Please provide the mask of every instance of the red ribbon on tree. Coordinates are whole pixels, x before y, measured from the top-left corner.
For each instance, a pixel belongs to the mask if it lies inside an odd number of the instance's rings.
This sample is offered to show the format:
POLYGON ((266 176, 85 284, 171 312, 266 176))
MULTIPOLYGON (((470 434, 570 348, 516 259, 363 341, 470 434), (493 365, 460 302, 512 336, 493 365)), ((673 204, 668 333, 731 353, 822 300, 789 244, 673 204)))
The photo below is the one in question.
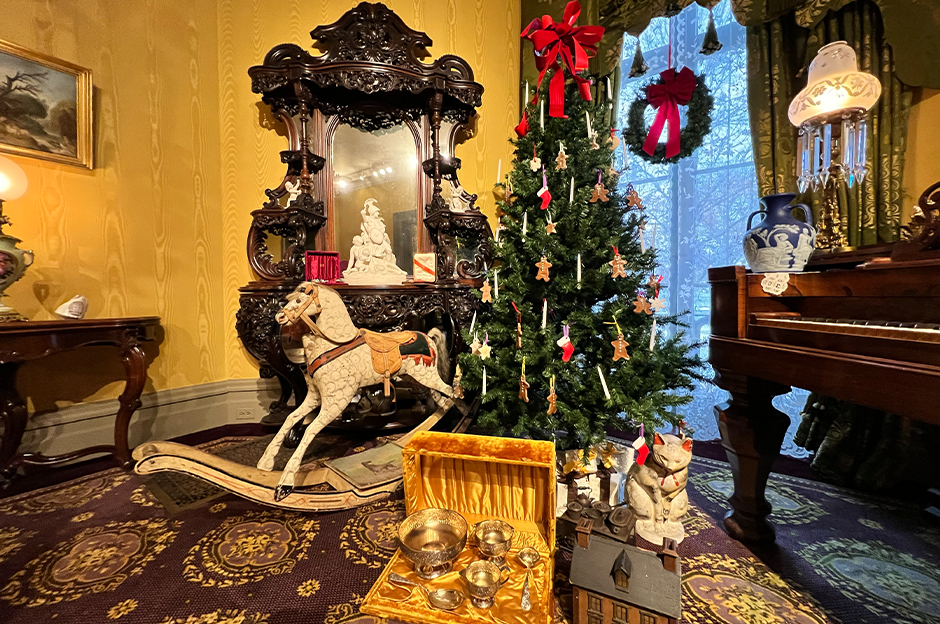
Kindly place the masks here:
MULTIPOLYGON (((564 85, 565 79, 562 64, 566 65, 577 84, 581 97, 586 101, 591 101, 590 81, 577 75, 588 68, 588 60, 597 54, 596 45, 602 37, 606 28, 599 26, 574 26, 581 12, 581 4, 576 0, 571 0, 566 6, 562 22, 555 22, 549 14, 533 20, 521 33, 521 37, 528 39, 534 44, 536 66, 540 72, 536 87, 536 94, 548 69, 553 69, 554 73, 549 86, 549 116, 559 118, 568 118, 564 113, 564 85)), ((528 121, 524 116, 520 128, 528 121)), ((537 94, 533 101, 537 101, 537 94)))
POLYGON ((663 84, 654 84, 647 87, 647 101, 658 111, 643 146, 643 151, 652 156, 657 146, 664 127, 668 124, 669 129, 665 152, 666 158, 672 158, 680 153, 680 126, 679 105, 687 105, 697 84, 694 73, 688 67, 684 67, 681 71, 677 72, 673 69, 667 69, 659 74, 663 84))

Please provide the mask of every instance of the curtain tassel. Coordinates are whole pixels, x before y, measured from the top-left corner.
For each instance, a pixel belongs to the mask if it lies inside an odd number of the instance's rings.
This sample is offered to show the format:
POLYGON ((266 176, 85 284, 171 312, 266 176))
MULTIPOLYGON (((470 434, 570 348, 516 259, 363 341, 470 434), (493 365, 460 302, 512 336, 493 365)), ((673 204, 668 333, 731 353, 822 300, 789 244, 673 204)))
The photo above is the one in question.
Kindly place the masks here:
POLYGON ((709 9, 709 15, 706 32, 704 36, 703 43, 700 53, 707 56, 719 51, 723 47, 718 38, 717 30, 714 19, 712 9, 709 9))
POLYGON ((637 40, 635 53, 631 68, 629 75, 630 78, 634 78, 642 76, 648 71, 649 67, 644 58, 640 45, 639 38, 637 40))

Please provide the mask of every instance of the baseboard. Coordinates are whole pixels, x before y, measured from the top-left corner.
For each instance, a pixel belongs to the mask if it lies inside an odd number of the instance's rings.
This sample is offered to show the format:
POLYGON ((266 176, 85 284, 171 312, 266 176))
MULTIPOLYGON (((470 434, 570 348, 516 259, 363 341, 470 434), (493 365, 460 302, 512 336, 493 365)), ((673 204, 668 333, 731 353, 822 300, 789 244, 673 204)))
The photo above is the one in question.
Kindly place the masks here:
MULTIPOLYGON (((129 438, 131 447, 150 440, 165 440, 229 424, 258 422, 267 412, 268 405, 279 397, 279 385, 272 380, 252 379, 234 379, 148 393, 141 397, 142 407, 136 411, 130 423, 129 438)), ((117 399, 79 404, 31 416, 20 450, 55 455, 90 446, 102 444, 113 444, 114 419, 119 407, 117 399)))

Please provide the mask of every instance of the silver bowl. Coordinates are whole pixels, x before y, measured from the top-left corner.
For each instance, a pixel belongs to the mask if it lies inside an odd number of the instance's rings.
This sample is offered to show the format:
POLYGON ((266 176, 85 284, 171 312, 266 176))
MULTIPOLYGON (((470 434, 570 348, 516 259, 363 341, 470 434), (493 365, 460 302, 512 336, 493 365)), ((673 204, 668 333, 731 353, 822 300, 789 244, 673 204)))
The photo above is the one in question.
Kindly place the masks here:
POLYGON ((400 523, 398 529, 400 550, 405 557, 414 564, 416 575, 425 580, 436 578, 450 571, 454 561, 465 547, 468 533, 468 523, 459 513, 446 509, 430 508, 413 513, 400 523))

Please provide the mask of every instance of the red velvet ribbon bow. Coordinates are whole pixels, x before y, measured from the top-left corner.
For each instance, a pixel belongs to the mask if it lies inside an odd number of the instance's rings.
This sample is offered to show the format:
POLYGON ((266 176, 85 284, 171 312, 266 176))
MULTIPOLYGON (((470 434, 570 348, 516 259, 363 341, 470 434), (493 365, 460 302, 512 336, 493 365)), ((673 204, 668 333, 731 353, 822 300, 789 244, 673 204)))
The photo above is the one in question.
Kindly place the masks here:
POLYGON ((581 12, 581 4, 576 0, 571 0, 566 6, 562 22, 555 22, 549 14, 533 20, 521 33, 521 37, 528 39, 534 43, 536 66, 540 72, 536 88, 536 94, 547 70, 552 68, 554 72, 549 87, 549 116, 559 118, 568 118, 564 113, 564 85, 565 79, 562 64, 566 65, 572 76, 576 80, 581 97, 586 101, 591 101, 590 81, 577 75, 588 68, 588 60, 597 54, 596 45, 602 37, 606 28, 598 26, 574 26, 581 12))
POLYGON ((666 158, 672 158, 680 153, 680 126, 679 105, 687 105, 696 86, 696 78, 691 69, 685 67, 677 73, 674 69, 668 69, 660 73, 662 84, 650 85, 647 89, 647 99, 652 107, 659 109, 642 148, 648 155, 653 155, 664 127, 668 123, 669 129, 665 152, 666 158))

